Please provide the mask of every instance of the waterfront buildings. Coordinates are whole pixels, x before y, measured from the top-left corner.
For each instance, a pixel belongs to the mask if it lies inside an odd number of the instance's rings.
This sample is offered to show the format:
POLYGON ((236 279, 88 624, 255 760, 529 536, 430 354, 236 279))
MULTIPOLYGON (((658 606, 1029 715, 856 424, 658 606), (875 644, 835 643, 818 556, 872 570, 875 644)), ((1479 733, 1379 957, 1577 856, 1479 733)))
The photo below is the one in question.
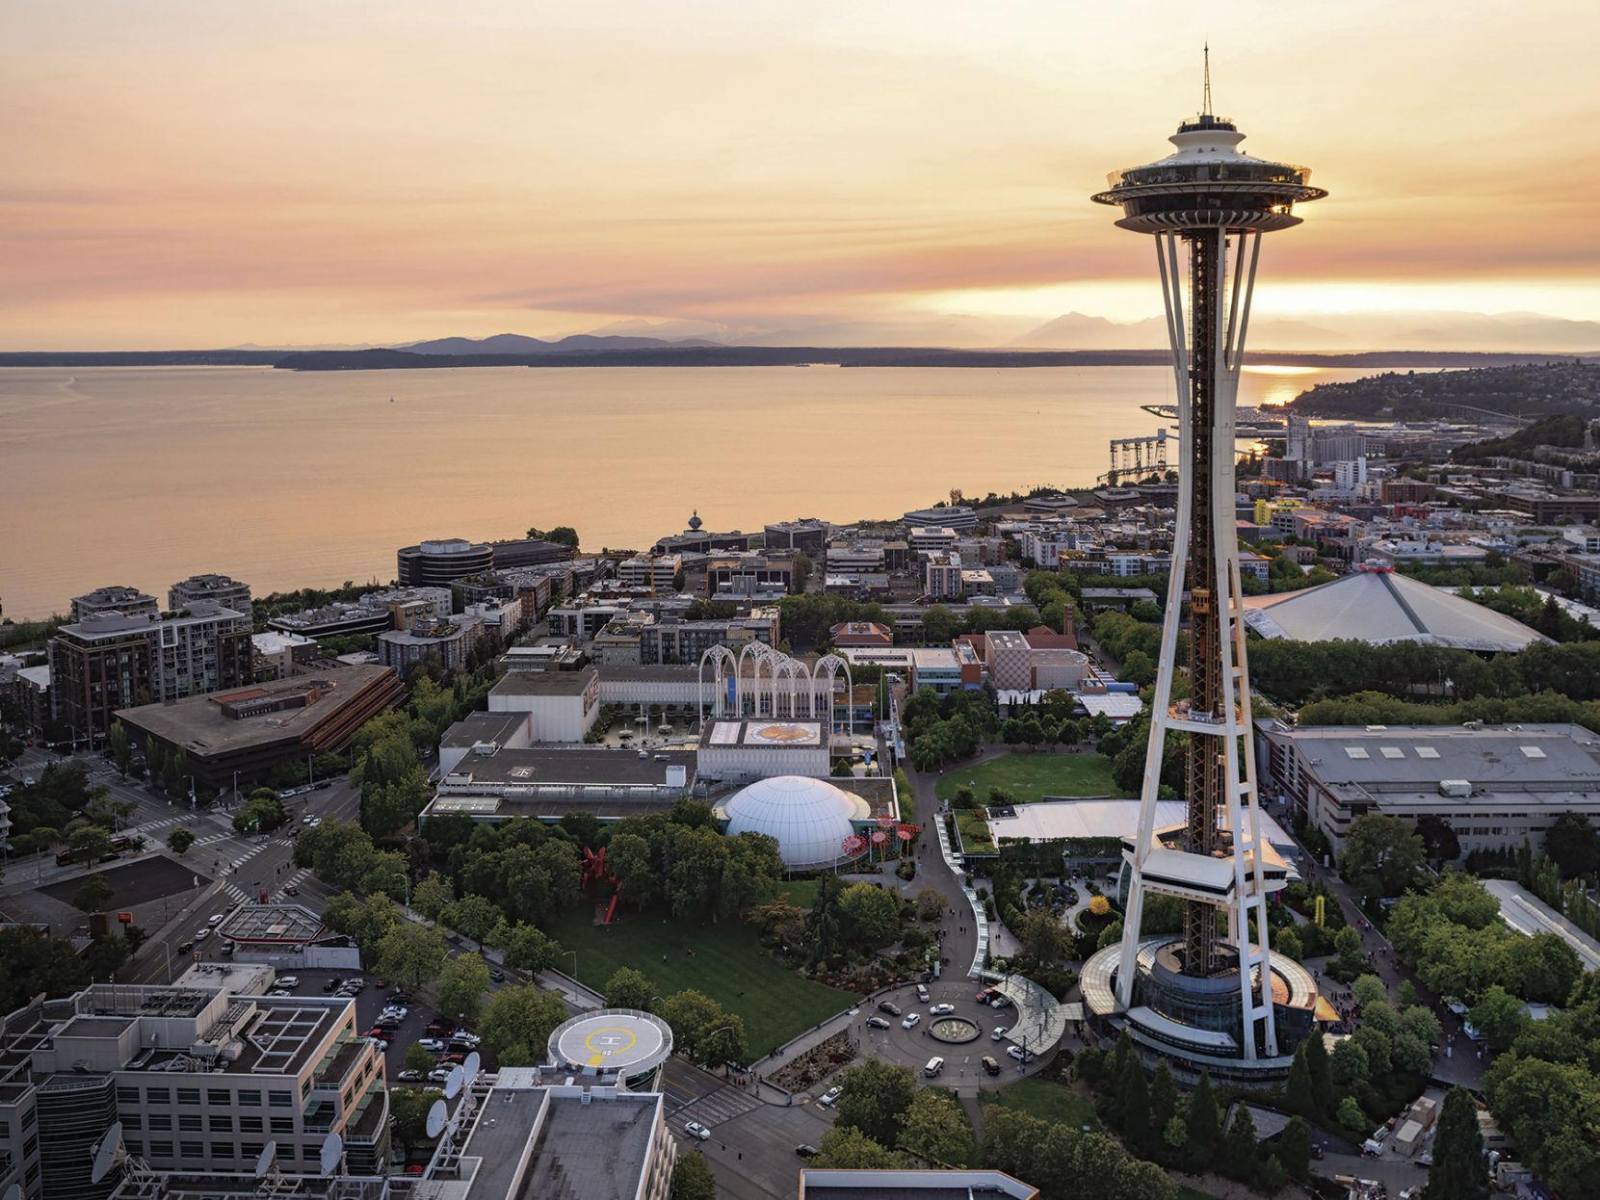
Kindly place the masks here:
POLYGON ((149 595, 134 587, 121 585, 113 585, 100 588, 72 599, 70 613, 72 622, 76 623, 112 612, 125 616, 135 616, 143 614, 159 615, 160 607, 156 597, 149 595))
POLYGON ((160 701, 174 701, 199 693, 238 686, 252 679, 251 617, 206 601, 196 601, 187 611, 165 615, 142 612, 128 616, 111 609, 59 628, 48 643, 53 718, 68 728, 73 739, 97 744, 108 730, 112 713, 120 708, 160 701))
POLYGON ((197 601, 206 601, 247 614, 251 612, 251 591, 249 585, 220 574, 198 574, 174 583, 168 591, 168 610, 181 611, 197 601))
POLYGON ((1208 75, 1203 113, 1182 123, 1171 139, 1176 151, 1158 162, 1115 172, 1096 201, 1120 208, 1119 227, 1155 237, 1175 371, 1182 460, 1169 582, 1138 826, 1124 842, 1129 881, 1123 938, 1085 963, 1082 990, 1095 1023, 1127 1031, 1143 1056, 1171 1058, 1187 1073, 1205 1066, 1236 1078, 1275 1078, 1287 1073, 1293 1045, 1311 1033, 1316 985, 1304 968, 1270 954, 1267 897, 1285 885, 1281 860, 1262 836, 1253 759, 1239 747, 1252 729, 1234 472, 1234 409, 1262 234, 1298 225, 1293 206, 1323 197, 1304 168, 1254 158, 1238 149, 1244 136, 1231 121, 1211 114, 1208 75), (1186 820, 1176 827, 1156 827, 1162 759, 1169 730, 1185 735, 1186 820), (1147 894, 1171 895, 1184 903, 1182 936, 1143 937, 1143 901, 1147 894), (1186 585, 1191 615, 1188 658, 1189 698, 1179 702, 1173 693, 1180 615, 1186 585), (1218 909, 1226 916, 1226 933, 1219 931, 1218 909))
POLYGON ((452 590, 447 587, 408 587, 366 593, 354 601, 334 603, 270 618, 267 623, 270 628, 310 638, 338 637, 378 633, 387 630, 404 628, 419 620, 433 621, 447 618, 452 612, 452 590))
POLYGON ((818 555, 826 549, 832 527, 826 522, 813 517, 767 524, 764 529, 764 546, 768 549, 791 549, 813 556, 818 555))
POLYGON ((941 505, 929 509, 908 511, 903 516, 903 521, 909 525, 946 527, 952 530, 965 530, 977 528, 978 518, 976 511, 965 505, 941 505))
POLYGON ((494 548, 486 543, 474 543, 462 538, 440 538, 401 548, 397 552, 397 581, 402 587, 413 586, 448 587, 452 581, 490 570, 494 565, 494 548))

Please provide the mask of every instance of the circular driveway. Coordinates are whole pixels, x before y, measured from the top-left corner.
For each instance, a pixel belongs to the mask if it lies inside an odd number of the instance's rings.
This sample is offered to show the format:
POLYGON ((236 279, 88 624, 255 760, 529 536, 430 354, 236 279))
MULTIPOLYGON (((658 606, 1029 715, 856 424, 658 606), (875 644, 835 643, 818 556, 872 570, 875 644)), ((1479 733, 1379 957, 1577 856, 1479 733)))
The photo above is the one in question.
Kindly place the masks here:
POLYGON ((1048 1053, 1034 1057, 1026 1066, 1006 1054, 1011 1043, 1007 1039, 993 1040, 992 1033, 998 1027, 1008 1027, 1015 1017, 1016 1008, 993 1009, 975 999, 987 983, 952 974, 927 985, 930 1003, 920 1003, 913 983, 892 990, 863 1005, 851 1031, 865 1056, 920 1071, 932 1057, 942 1057, 945 1064, 938 1083, 951 1088, 997 1088, 1038 1072, 1052 1055, 1048 1053), (929 1034, 931 1004, 954 1004, 954 1015, 975 1022, 981 1031, 978 1039, 964 1044, 945 1044, 929 1034), (1001 1066, 1000 1074, 991 1076, 984 1070, 981 1059, 989 1055, 1001 1066), (897 1017, 877 1009, 878 1002, 887 1000, 899 1008, 903 1016, 897 1017), (865 1024, 871 1016, 890 1021, 890 1029, 874 1029, 865 1024), (902 1019, 912 1013, 920 1014, 921 1021, 911 1030, 902 1028, 902 1019))

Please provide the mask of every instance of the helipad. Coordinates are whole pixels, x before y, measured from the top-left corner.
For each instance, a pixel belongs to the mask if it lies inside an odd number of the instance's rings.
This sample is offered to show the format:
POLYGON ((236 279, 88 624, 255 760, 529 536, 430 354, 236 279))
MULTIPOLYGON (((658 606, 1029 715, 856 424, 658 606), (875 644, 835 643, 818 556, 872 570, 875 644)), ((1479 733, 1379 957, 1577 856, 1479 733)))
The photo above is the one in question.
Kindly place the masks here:
POLYGON ((553 1031, 548 1043, 551 1061, 561 1066, 588 1072, 634 1076, 654 1070, 671 1055, 673 1042, 670 1027, 657 1016, 633 1010, 610 1009, 582 1014, 568 1020, 553 1031))

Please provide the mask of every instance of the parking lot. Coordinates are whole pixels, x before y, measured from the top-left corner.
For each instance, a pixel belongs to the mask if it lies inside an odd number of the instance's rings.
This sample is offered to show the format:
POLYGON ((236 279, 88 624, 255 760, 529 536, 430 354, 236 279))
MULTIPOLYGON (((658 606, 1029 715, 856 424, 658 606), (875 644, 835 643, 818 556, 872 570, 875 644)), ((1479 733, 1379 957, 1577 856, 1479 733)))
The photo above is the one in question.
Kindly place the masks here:
MULTIPOLYGON (((898 1016, 877 1006, 863 1006, 852 1028, 852 1036, 858 1039, 866 1056, 916 1069, 920 1073, 935 1056, 944 1059, 938 1078, 942 1086, 961 1089, 996 1088, 1038 1071, 1048 1061, 1049 1055, 1030 1054, 1026 1064, 1011 1054, 1012 1042, 1003 1034, 996 1040, 994 1031, 1008 1029, 1016 1014, 1015 1007, 994 1008, 976 999, 983 985, 963 977, 938 980, 926 985, 928 1000, 923 1002, 914 983, 880 997, 880 1002, 900 1010, 898 1016), (942 1015, 963 1018, 976 1024, 980 1033, 974 1041, 953 1044, 942 1042, 931 1035, 930 1027, 942 1015), (987 1056, 998 1069, 990 1073, 982 1061, 987 1056), (908 1029, 903 1023, 914 1013, 919 1019, 908 1029), (950 1005, 949 1013, 932 1013, 934 1007, 950 1005), (888 1028, 874 1027, 887 1022, 888 1028)), ((832 1082, 823 1081, 813 1090, 820 1095, 832 1082)))

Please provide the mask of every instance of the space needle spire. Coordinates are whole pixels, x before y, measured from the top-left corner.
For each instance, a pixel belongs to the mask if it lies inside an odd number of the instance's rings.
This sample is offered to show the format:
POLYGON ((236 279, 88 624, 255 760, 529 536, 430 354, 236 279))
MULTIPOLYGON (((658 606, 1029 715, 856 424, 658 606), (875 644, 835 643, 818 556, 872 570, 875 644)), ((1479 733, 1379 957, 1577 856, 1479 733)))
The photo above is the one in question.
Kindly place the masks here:
POLYGON ((1238 149, 1244 136, 1230 119, 1213 114, 1208 43, 1204 52, 1203 111, 1170 136, 1176 151, 1155 162, 1113 173, 1095 201, 1120 208, 1119 228, 1153 236, 1171 349, 1182 455, 1175 533, 1137 832, 1123 843, 1128 882, 1124 930, 1114 974, 1116 1007, 1151 1039, 1183 1042, 1172 1026, 1205 1025, 1211 1035, 1231 1039, 1238 1057, 1276 1059, 1279 1053, 1266 909, 1268 895, 1288 882, 1285 865, 1263 838, 1250 744, 1252 729, 1235 507, 1235 406, 1262 234, 1299 225, 1293 206, 1324 197, 1303 167, 1256 158, 1238 149), (1155 815, 1167 732, 1184 734, 1184 824, 1158 829, 1155 815), (1181 939, 1142 939, 1140 927, 1145 896, 1170 895, 1185 902, 1181 939), (1186 599, 1190 615, 1188 699, 1174 700, 1180 614, 1186 599))

